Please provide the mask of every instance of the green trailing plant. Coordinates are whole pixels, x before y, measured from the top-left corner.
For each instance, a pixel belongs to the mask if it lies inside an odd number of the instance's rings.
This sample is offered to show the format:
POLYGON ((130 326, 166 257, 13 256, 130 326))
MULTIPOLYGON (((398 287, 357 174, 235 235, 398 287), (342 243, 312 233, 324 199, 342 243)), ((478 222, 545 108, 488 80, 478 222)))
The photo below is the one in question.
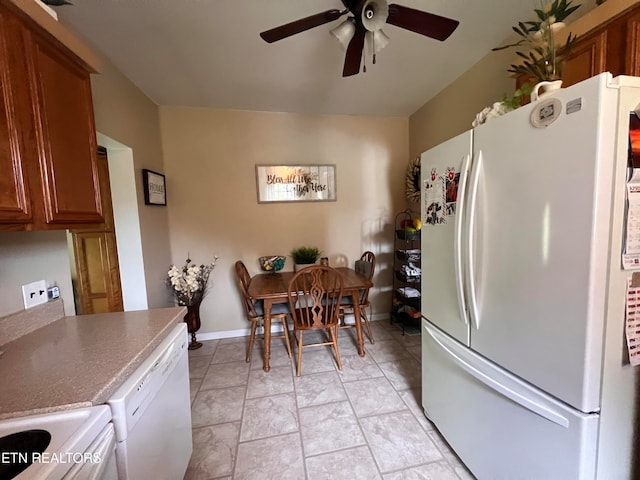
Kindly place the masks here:
POLYGON ((321 252, 318 248, 314 247, 310 247, 300 247, 296 248, 291 251, 291 256, 295 264, 312 264, 316 262, 320 256, 321 252))
POLYGON ((524 83, 520 88, 516 89, 512 97, 509 98, 505 93, 500 102, 506 107, 511 110, 515 110, 522 105, 523 99, 528 98, 532 91, 532 87, 528 83, 524 83))

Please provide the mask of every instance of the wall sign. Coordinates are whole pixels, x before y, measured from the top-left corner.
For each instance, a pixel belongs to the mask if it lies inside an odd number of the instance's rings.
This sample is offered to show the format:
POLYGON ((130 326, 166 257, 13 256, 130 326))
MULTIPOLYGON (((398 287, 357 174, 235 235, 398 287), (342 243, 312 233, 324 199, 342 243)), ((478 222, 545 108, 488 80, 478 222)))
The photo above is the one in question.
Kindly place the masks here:
POLYGON ((143 169, 144 196, 146 205, 166 205, 166 194, 165 175, 147 169, 143 169))
POLYGON ((257 194, 258 203, 285 202, 326 201, 336 201, 336 178, 335 165, 256 165, 256 172, 257 194))

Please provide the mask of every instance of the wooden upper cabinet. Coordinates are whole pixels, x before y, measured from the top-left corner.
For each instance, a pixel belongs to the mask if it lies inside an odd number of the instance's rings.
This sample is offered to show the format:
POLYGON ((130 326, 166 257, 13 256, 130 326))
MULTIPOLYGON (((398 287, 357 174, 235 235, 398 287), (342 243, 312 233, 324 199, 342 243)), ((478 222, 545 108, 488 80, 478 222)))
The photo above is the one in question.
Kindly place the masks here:
POLYGON ((607 43, 607 31, 603 31, 582 40, 578 40, 569 54, 566 58, 562 73, 563 87, 569 86, 606 71, 605 56, 605 51, 607 43))
POLYGON ((98 172, 96 159, 97 153, 89 74, 56 47, 50 40, 26 30, 27 47, 30 52, 29 77, 33 100, 38 154, 46 224, 70 224, 103 221, 98 172))
MULTIPOLYGON (((562 73, 563 87, 569 86, 606 71, 611 72, 613 76, 624 75, 640 76, 640 4, 637 4, 619 15, 606 21, 589 32, 578 37, 570 53, 566 58, 562 73)), ((533 85, 537 82, 521 75, 515 80, 518 87, 526 81, 533 85)), ((571 24, 567 29, 571 32, 571 24)))
POLYGON ((640 5, 636 5, 630 9, 600 26, 588 34, 578 38, 572 52, 567 58, 563 73, 563 86, 568 86, 605 71, 611 72, 613 76, 622 75, 640 76, 640 5))
POLYGON ((23 133, 18 116, 18 109, 24 108, 25 104, 20 105, 19 97, 20 90, 26 81, 25 77, 20 78, 20 72, 24 72, 24 68, 20 68, 21 58, 16 56, 16 49, 11 50, 7 47, 11 40, 16 38, 16 25, 4 11, 0 11, 0 172, 0 223, 26 224, 32 221, 31 203, 28 184, 27 169, 24 163, 25 153, 23 149, 24 142, 21 137, 23 133))
POLYGON ((634 9, 636 10, 626 17, 627 36, 626 41, 627 46, 625 60, 625 69, 627 74, 635 76, 640 76, 640 13, 639 9, 634 9))
POLYGON ((29 20, 0 4, 0 122, 0 167, 11 174, 0 179, 0 229, 44 230, 68 228, 103 223, 98 170, 96 158, 97 151, 91 94, 90 75, 77 58, 46 33, 31 24, 29 20))

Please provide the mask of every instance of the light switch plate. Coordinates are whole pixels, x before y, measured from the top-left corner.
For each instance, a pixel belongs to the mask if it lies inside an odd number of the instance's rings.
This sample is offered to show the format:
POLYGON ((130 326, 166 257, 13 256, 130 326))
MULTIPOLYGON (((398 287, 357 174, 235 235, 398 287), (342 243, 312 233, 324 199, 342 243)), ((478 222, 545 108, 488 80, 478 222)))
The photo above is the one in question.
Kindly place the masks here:
POLYGON ((47 289, 45 280, 42 280, 34 282, 22 286, 23 299, 25 308, 26 309, 30 308, 48 301, 47 289))

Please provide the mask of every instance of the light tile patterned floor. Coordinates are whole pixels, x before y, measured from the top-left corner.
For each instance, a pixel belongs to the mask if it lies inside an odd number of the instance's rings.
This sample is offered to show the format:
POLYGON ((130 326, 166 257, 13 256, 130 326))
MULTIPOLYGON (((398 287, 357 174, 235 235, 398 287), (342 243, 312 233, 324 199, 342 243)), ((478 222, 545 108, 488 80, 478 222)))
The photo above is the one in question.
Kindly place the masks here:
POLYGON ((200 350, 190 351, 190 367, 194 450, 185 480, 239 479, 256 480, 277 479, 308 480, 411 480, 474 480, 423 413, 420 404, 420 336, 403 336, 397 327, 382 320, 372 324, 376 343, 372 345, 365 339, 366 357, 357 356, 353 329, 339 331, 339 344, 344 369, 339 372, 329 346, 304 350, 301 377, 295 376, 295 361, 289 358, 281 339, 273 340, 270 373, 262 371, 262 343, 256 343, 250 365, 244 362, 247 337, 208 341, 200 350))

